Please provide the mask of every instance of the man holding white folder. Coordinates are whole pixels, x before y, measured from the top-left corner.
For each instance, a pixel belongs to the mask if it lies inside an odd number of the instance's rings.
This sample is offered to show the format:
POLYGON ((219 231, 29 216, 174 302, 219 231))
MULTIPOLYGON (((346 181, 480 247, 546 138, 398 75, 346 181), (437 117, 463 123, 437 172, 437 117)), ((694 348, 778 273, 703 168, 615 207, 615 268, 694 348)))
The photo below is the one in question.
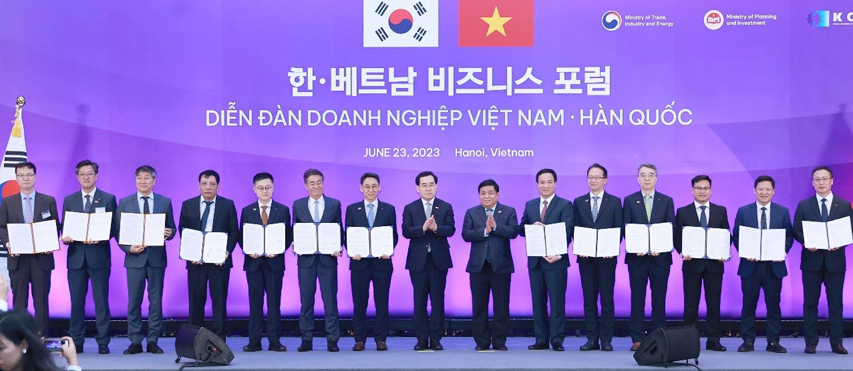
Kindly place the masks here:
POLYGON ((803 245, 800 267, 803 275, 804 309, 804 321, 805 353, 814 354, 819 340, 817 327, 818 307, 822 284, 825 288, 829 312, 830 345, 833 352, 839 354, 848 354, 842 343, 843 335, 843 287, 846 269, 845 245, 831 244, 828 240, 836 234, 847 234, 845 242, 849 244, 850 226, 840 225, 830 231, 828 222, 845 219, 847 225, 852 219, 851 203, 832 194, 833 176, 831 169, 822 165, 812 171, 812 184, 817 194, 798 203, 795 213, 793 229, 795 239, 803 245), (804 232, 805 223, 819 223, 827 229, 815 236, 804 232), (827 242, 823 242, 823 235, 827 236, 827 242))
POLYGON ((786 353, 786 349, 779 344, 779 333, 781 329, 781 309, 780 305, 782 284, 782 280, 787 274, 784 258, 780 260, 769 260, 753 257, 745 258, 743 253, 747 247, 743 243, 747 243, 765 253, 772 253, 763 249, 783 249, 786 254, 792 246, 793 238, 791 219, 787 208, 771 201, 775 190, 775 181, 771 176, 763 175, 756 178, 753 186, 757 201, 739 208, 736 216, 733 233, 733 241, 741 256, 738 274, 742 279, 743 302, 741 318, 741 336, 744 342, 738 347, 738 352, 750 352, 754 350, 755 333, 755 312, 760 291, 763 290, 767 309, 767 351, 777 353, 786 353), (746 229, 759 230, 758 240, 742 241, 741 228, 746 229), (774 241, 770 237, 770 231, 779 231, 784 238, 774 241), (777 246, 769 245, 772 240, 777 246))

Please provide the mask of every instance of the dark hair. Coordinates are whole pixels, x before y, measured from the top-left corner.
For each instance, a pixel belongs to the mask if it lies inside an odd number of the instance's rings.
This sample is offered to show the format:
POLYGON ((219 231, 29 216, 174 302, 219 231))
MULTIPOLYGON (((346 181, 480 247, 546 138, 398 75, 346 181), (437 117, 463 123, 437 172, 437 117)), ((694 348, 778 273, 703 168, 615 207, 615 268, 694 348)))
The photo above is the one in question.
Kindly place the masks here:
POLYGON ((17 173, 18 170, 22 168, 30 168, 32 169, 34 174, 36 174, 36 166, 31 162, 26 161, 28 162, 22 162, 15 165, 15 172, 17 173))
POLYGON ((436 184, 438 183, 438 179, 436 175, 433 172, 429 171, 422 171, 416 176, 415 183, 416 185, 420 185, 420 179, 423 177, 431 176, 433 177, 436 184))
POLYGON ((307 184, 309 176, 319 175, 321 178, 321 180, 324 180, 324 176, 323 173, 316 169, 311 168, 306 170, 303 175, 303 179, 305 184, 307 184))
POLYGON ((135 170, 135 175, 139 177, 140 173, 145 172, 149 173, 152 177, 152 178, 156 178, 157 176, 156 171, 152 166, 146 165, 142 165, 135 170))
POLYGON ((757 177, 754 183, 754 188, 757 188, 758 184, 765 181, 769 181, 771 183, 771 187, 775 189, 775 180, 771 177, 767 175, 762 175, 758 177, 757 177))
POLYGON ((363 184, 366 179, 368 178, 372 178, 376 179, 377 183, 380 183, 380 179, 378 175, 374 173, 370 172, 367 172, 360 177, 360 184, 363 184))
MULTIPOLYGON (((812 178, 816 172, 822 170, 829 172, 830 176, 830 178, 833 178, 833 173, 831 169, 829 167, 825 166, 818 166, 820 167, 816 167, 812 172, 812 178)), ((17 166, 16 169, 17 171, 17 166)))
POLYGON ((37 326, 34 319, 28 312, 16 310, 0 313, 0 333, 18 347, 25 339, 28 345, 26 353, 22 354, 22 369, 26 370, 47 371, 56 371, 61 370, 54 362, 52 357, 49 353, 41 337, 36 330, 37 326))
POLYGON ((483 187, 492 186, 493 186, 495 190, 495 192, 499 192, 499 185, 492 179, 488 179, 481 182, 478 187, 478 193, 483 187))
POLYGON ((695 184, 701 181, 705 180, 709 182, 709 187, 711 184, 711 178, 707 175, 698 175, 694 177, 693 177, 691 181, 691 185, 694 186, 695 186, 695 184))
POLYGON ((99 168, 98 164, 87 159, 81 161, 76 165, 75 172, 78 173, 82 167, 88 166, 92 167, 95 174, 98 174, 99 168))
POLYGON ((202 178, 207 177, 213 176, 215 179, 217 184, 220 183, 220 176, 216 171, 208 169, 203 171, 199 174, 199 182, 201 182, 202 178))
POLYGON ((555 171, 549 168, 545 168, 540 170, 536 173, 536 182, 538 183, 539 178, 541 175, 549 173, 552 174, 555 182, 557 181, 557 175, 555 171))
POLYGON ((644 163, 638 166, 638 176, 640 171, 643 167, 651 169, 655 172, 655 175, 657 171, 657 167, 654 165, 650 163, 644 163))
POLYGON ((253 184, 254 184, 262 180, 268 179, 272 182, 274 182, 273 176, 269 173, 265 172, 260 172, 262 173, 257 173, 253 178, 253 184))
POLYGON ((607 179, 608 174, 607 169, 598 163, 593 163, 595 164, 590 165, 588 169, 587 170, 587 174, 589 174, 589 171, 594 168, 598 168, 602 170, 604 179, 607 179))

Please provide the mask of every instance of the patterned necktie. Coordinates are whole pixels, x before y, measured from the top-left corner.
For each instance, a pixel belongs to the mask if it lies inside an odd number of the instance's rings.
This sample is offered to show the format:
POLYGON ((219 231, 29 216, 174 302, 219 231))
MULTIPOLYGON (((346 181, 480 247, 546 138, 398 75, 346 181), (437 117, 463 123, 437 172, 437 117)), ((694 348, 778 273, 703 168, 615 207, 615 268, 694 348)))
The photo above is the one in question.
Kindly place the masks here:
POLYGON ((32 223, 33 221, 33 213, 32 200, 31 202, 32 197, 31 196, 27 196, 23 198, 25 199, 24 216, 25 223, 32 223))
POLYGON ((708 206, 700 206, 701 213, 700 222, 702 228, 707 229, 708 227, 707 219, 706 215, 705 210, 707 207, 708 206))
POLYGON ((827 199, 825 198, 824 198, 821 200, 822 204, 821 209, 821 213, 822 221, 824 222, 828 222, 828 210, 826 204, 827 199))
POLYGON ((652 205, 652 199, 651 195, 646 195, 644 196, 645 200, 645 208, 647 219, 648 222, 651 223, 652 205))
POLYGON ((370 229, 371 228, 373 228, 374 223, 375 219, 374 206, 372 203, 367 205, 369 209, 367 216, 368 221, 370 229))
POLYGON ((268 223, 268 215, 267 210, 268 206, 262 206, 262 210, 261 217, 262 223, 265 227, 268 223))
POLYGON ((548 207, 548 202, 547 200, 543 200, 543 206, 540 215, 540 221, 543 223, 545 223, 546 212, 548 207))
POLYGON ((425 208, 425 214, 427 219, 429 219, 432 215, 432 204, 431 202, 427 202, 425 208))
POLYGON ((91 196, 89 195, 85 195, 86 202, 85 203, 84 208, 84 212, 88 213, 91 212, 91 196))
POLYGON ((595 196, 593 197, 594 201, 592 209, 592 215, 594 224, 597 220, 598 215, 599 211, 599 207, 598 202, 599 196, 595 196))
POLYGON ((148 214, 150 213, 149 202, 148 204, 149 196, 144 196, 142 197, 143 203, 143 214, 148 214))
POLYGON ((204 201, 205 205, 205 208, 201 218, 201 230, 202 232, 206 231, 207 220, 210 214, 210 207, 213 202, 214 201, 204 201))
POLYGON ((320 223, 320 219, 319 202, 320 201, 316 200, 314 202, 314 223, 320 223))
POLYGON ((761 222, 760 229, 767 229, 767 220, 766 207, 762 207, 761 210, 761 222))
MULTIPOLYGON (((486 256, 485 258, 487 262, 490 262, 491 260, 490 248, 488 244, 486 244, 486 256)), ((487 218, 493 216, 494 210, 495 209, 491 208, 486 210, 487 212, 487 218)), ((495 230, 491 231, 494 232, 494 231, 495 230)))

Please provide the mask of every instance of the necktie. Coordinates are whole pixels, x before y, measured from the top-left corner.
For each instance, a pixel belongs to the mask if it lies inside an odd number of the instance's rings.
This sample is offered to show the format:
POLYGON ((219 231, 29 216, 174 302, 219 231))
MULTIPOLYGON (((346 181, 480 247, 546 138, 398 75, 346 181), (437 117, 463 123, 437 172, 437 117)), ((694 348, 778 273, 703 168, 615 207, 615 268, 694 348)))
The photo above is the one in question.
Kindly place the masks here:
POLYGON ((30 196, 26 196, 28 197, 24 197, 25 201, 25 208, 24 217, 25 223, 32 223, 33 221, 33 213, 32 200, 31 202, 32 197, 30 196))
POLYGON ((262 210, 261 217, 262 223, 265 227, 268 223, 268 215, 267 210, 268 206, 262 206, 262 210))
POLYGON ((149 196, 144 196, 142 197, 143 203, 143 214, 148 214, 150 213, 149 202, 148 204, 149 196))
POLYGON ((431 217, 432 213, 432 204, 431 202, 427 202, 425 208, 425 214, 427 219, 429 219, 431 217))
POLYGON ((204 201, 205 205, 205 208, 201 218, 201 230, 202 232, 206 231, 207 220, 210 214, 210 207, 213 202, 214 201, 204 201))
POLYGON ((371 228, 373 228, 374 223, 375 219, 374 206, 373 204, 369 204, 367 205, 369 209, 367 216, 370 229, 371 228))
POLYGON ((91 196, 89 195, 85 195, 86 202, 85 203, 84 208, 84 212, 91 212, 91 196))
MULTIPOLYGON (((486 261, 489 262, 491 261, 490 248, 487 242, 486 247, 486 261)), ((494 209, 490 209, 492 208, 488 209, 487 210, 487 217, 489 217, 493 215, 494 209)))
POLYGON ((543 206, 540 215, 540 221, 543 223, 545 223, 545 218, 548 205, 548 201, 547 200, 543 200, 543 206))
POLYGON ((594 201, 592 210, 592 214, 593 222, 595 222, 596 221, 598 216, 599 210, 598 202, 599 196, 595 196, 593 197, 594 201))
POLYGON ((767 222, 766 207, 762 207, 761 210, 761 222, 760 229, 767 229, 767 222))
POLYGON ((707 219, 706 215, 705 210, 707 207, 708 206, 700 206, 701 214, 700 219, 700 223, 702 227, 702 228, 707 229, 708 227, 707 219))
POLYGON ((651 223, 652 205, 651 200, 652 202, 652 198, 651 195, 646 195, 644 196, 645 200, 645 208, 647 219, 648 222, 651 223))
POLYGON ((314 202, 314 223, 320 223, 320 219, 319 202, 320 201, 316 200, 314 202))
POLYGON ((824 198, 821 200, 822 204, 821 209, 821 213, 822 221, 824 222, 828 222, 828 210, 826 204, 827 199, 825 198, 824 198))

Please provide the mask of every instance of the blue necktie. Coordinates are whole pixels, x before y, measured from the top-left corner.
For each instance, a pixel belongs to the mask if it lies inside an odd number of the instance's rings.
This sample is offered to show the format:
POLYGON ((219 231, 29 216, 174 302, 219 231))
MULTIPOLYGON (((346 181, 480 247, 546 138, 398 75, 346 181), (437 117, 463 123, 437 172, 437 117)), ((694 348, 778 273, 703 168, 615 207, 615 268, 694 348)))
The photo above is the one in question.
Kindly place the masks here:
POLYGON ((206 229, 207 220, 209 216, 210 212, 210 207, 213 202, 214 201, 204 201, 205 205, 205 208, 201 218, 201 230, 203 233, 206 229))
POLYGON ((595 196, 593 197, 594 201, 592 210, 592 214, 593 222, 595 223, 597 219, 599 211, 598 201, 599 197, 600 196, 595 196))
POLYGON ((24 219, 25 223, 33 223, 33 214, 32 197, 30 196, 26 196, 28 197, 24 197, 25 201, 24 219))
POLYGON ((821 209, 821 213, 822 221, 824 222, 828 222, 828 210, 826 204, 827 199, 825 198, 824 198, 821 200, 822 204, 821 209))
POLYGON ((373 204, 369 204, 367 205, 369 209, 367 216, 370 229, 371 228, 373 228, 374 223, 375 219, 374 206, 373 204))
POLYGON ((89 213, 91 212, 91 196, 89 195, 85 195, 85 197, 86 201, 84 207, 84 212, 89 213))
MULTIPOLYGON (((490 248, 487 242, 486 249, 486 261, 489 262, 491 261, 490 248)), ((487 209, 487 217, 490 216, 494 215, 493 214, 494 209, 487 209)), ((494 232, 494 231, 495 230, 491 231, 494 232)))
POLYGON ((314 202, 314 223, 316 224, 320 223, 319 208, 319 202, 320 201, 316 200, 314 202))
POLYGON ((766 207, 762 207, 761 210, 762 211, 761 218, 761 222, 760 229, 767 229, 767 222, 766 207))
POLYGON ((707 229, 708 227, 707 219, 706 215, 705 210, 707 207, 708 206, 700 206, 701 213, 700 222, 702 228, 707 229))

